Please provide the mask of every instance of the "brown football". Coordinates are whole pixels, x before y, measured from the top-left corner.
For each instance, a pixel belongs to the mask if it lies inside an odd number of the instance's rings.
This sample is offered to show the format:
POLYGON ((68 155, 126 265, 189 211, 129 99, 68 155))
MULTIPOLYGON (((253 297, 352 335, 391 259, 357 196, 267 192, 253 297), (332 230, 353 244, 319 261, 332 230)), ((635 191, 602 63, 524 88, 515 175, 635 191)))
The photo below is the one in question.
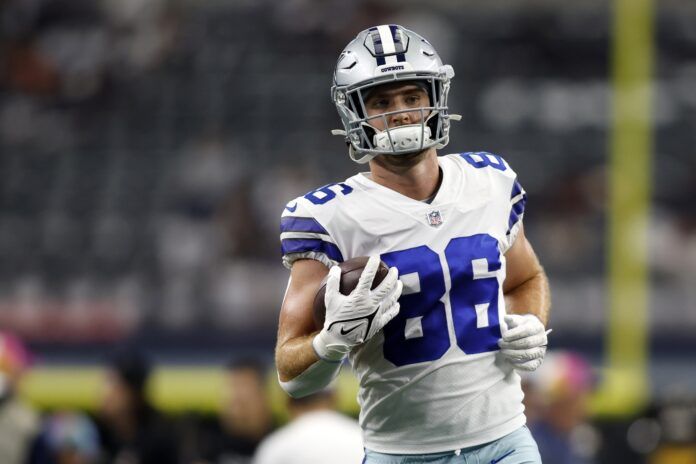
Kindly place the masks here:
MULTIPOLYGON (((339 287, 339 291, 344 295, 349 295, 357 285, 364 268, 368 261, 369 257, 357 257, 345 261, 339 264, 341 271, 341 278, 339 287)), ((323 327, 325 319, 325 298, 327 275, 322 281, 320 287, 315 296, 313 307, 314 311, 315 328, 319 329, 323 327)), ((386 276, 389 270, 388 266, 381 260, 372 284, 371 289, 376 288, 386 276)))

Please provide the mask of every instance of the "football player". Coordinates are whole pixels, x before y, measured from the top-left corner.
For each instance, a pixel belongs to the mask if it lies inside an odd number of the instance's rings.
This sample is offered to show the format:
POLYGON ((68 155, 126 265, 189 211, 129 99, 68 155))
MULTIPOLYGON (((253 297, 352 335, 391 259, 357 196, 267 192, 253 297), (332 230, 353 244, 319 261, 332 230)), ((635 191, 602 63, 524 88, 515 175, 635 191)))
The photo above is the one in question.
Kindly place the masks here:
POLYGON ((300 396, 319 390, 333 379, 348 356, 359 381, 360 418, 367 463, 431 462, 482 462, 541 463, 535 442, 526 427, 518 371, 534 370, 541 364, 547 345, 546 323, 550 302, 547 278, 521 226, 527 197, 510 165, 499 156, 483 152, 457 153, 438 157, 436 150, 448 144, 450 121, 459 118, 448 113, 447 98, 454 70, 442 61, 430 43, 418 34, 396 25, 382 25, 363 31, 342 51, 336 66, 331 94, 344 128, 333 132, 344 136, 351 159, 370 168, 342 182, 326 185, 289 202, 281 217, 281 242, 284 265, 292 271, 281 310, 276 355, 280 384, 289 395, 300 396), (371 256, 355 289, 347 296, 338 291, 341 272, 337 263, 359 256, 371 256), (317 331, 313 321, 313 299, 327 273, 325 326, 317 331), (381 258, 391 269, 376 289, 369 289, 381 258))

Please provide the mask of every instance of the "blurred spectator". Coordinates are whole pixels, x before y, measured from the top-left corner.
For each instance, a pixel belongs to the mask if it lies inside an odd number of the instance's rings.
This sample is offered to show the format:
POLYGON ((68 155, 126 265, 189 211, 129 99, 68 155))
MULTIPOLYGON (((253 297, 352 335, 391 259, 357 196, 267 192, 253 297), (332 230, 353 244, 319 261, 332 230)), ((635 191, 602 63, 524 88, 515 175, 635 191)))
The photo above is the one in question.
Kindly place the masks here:
POLYGON ((29 464, 96 464, 100 462, 99 436, 95 425, 88 417, 82 414, 69 412, 62 412, 48 417, 45 421, 41 435, 34 449, 29 464))
POLYGON ((173 173, 171 192, 175 212, 192 220, 202 220, 209 219, 228 193, 232 189, 245 177, 245 167, 239 156, 243 149, 229 140, 215 128, 208 128, 197 136, 182 150, 181 154, 172 167, 173 173))
POLYGON ((39 1, 10 1, 3 12, 4 23, 12 26, 4 33, 9 40, 8 63, 8 80, 12 88, 27 94, 61 97, 77 100, 95 95, 103 87, 108 47, 107 36, 102 13, 97 3, 83 0, 43 0, 39 1))
POLYGON ((635 451, 649 456, 647 462, 651 464, 696 464, 696 394, 679 386, 673 386, 657 401, 656 408, 651 417, 640 418, 633 422, 627 432, 627 437, 630 447, 635 451))
POLYGON ((266 438, 260 445, 254 459, 254 464, 323 464, 327 463, 338 464, 355 464, 361 462, 364 456, 361 431, 357 422, 335 411, 335 391, 328 389, 322 392, 299 399, 288 398, 287 404, 292 421, 266 438))
POLYGON ((105 0, 100 3, 108 22, 112 47, 110 51, 111 64, 114 73, 123 76, 136 76, 141 72, 156 67, 170 52, 177 33, 178 20, 174 3, 166 0, 105 0))
POLYGON ((244 169, 235 156, 239 149, 214 129, 209 128, 191 142, 172 165, 172 177, 166 189, 170 198, 167 213, 162 218, 157 241, 160 268, 163 279, 163 303, 159 318, 162 324, 171 328, 181 328, 189 326, 196 315, 201 315, 201 307, 206 308, 208 291, 206 287, 216 262, 225 252, 226 231, 216 229, 215 217, 219 209, 224 209, 228 196, 235 199, 242 192, 238 185, 244 173, 244 169))
POLYGON ((103 422, 102 444, 108 461, 117 464, 178 463, 177 440, 172 428, 166 421, 151 405, 146 395, 146 386, 150 372, 150 365, 143 355, 135 351, 122 351, 111 359, 106 375, 100 409, 100 417, 103 422))
POLYGON ((16 394, 19 382, 30 360, 30 356, 24 345, 17 337, 5 332, 0 332, 0 463, 5 464, 17 464, 26 462, 32 445, 39 431, 40 425, 38 415, 27 405, 20 400, 16 394))
POLYGON ((226 388, 219 422, 215 424, 202 424, 198 431, 200 435, 197 440, 197 458, 192 461, 199 463, 232 464, 243 464, 250 463, 258 444, 273 430, 273 421, 266 391, 266 365, 252 359, 242 359, 230 363, 227 368, 225 383, 226 388))
POLYGON ((528 425, 538 445, 542 459, 545 464, 590 464, 595 462, 594 456, 598 447, 597 434, 587 423, 588 416, 587 401, 593 386, 593 379, 590 366, 579 354, 560 352, 553 352, 547 354, 543 365, 536 371, 525 377, 524 383, 526 412, 528 419, 528 425))

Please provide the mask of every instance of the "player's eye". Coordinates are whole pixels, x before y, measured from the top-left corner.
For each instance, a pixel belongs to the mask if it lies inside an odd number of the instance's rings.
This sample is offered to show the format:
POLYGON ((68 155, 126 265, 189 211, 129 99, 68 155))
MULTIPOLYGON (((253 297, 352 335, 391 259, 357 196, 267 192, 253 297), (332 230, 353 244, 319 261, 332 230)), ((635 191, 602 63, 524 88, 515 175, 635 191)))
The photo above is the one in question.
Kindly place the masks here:
POLYGON ((406 97, 406 103, 410 105, 414 105, 420 102, 420 95, 414 94, 406 97))
POLYGON ((389 103, 388 99, 381 98, 381 99, 374 99, 370 106, 374 107, 375 108, 384 108, 388 107, 389 103))

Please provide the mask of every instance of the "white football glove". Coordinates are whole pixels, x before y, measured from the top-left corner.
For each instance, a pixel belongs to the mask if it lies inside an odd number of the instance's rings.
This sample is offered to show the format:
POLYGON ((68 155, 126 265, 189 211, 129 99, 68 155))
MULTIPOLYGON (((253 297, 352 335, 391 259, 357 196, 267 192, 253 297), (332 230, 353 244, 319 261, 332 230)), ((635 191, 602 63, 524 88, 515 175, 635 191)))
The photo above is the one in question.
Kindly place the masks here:
POLYGON ((502 354, 512 365, 516 369, 524 371, 533 371, 541 365, 546 351, 547 339, 547 332, 542 322, 535 316, 531 314, 517 315, 519 314, 510 314, 505 316, 505 321, 508 328, 502 335, 502 339, 498 342, 502 354))
POLYGON ((374 290, 370 289, 380 261, 379 256, 371 256, 363 271, 355 289, 347 297, 339 292, 341 269, 334 265, 330 270, 326 285, 325 302, 326 310, 324 328, 313 338, 313 346, 318 356, 326 361, 341 361, 352 348, 370 339, 398 314, 400 306, 397 301, 402 292, 403 284, 398 278, 398 269, 392 266, 385 278, 374 290))

